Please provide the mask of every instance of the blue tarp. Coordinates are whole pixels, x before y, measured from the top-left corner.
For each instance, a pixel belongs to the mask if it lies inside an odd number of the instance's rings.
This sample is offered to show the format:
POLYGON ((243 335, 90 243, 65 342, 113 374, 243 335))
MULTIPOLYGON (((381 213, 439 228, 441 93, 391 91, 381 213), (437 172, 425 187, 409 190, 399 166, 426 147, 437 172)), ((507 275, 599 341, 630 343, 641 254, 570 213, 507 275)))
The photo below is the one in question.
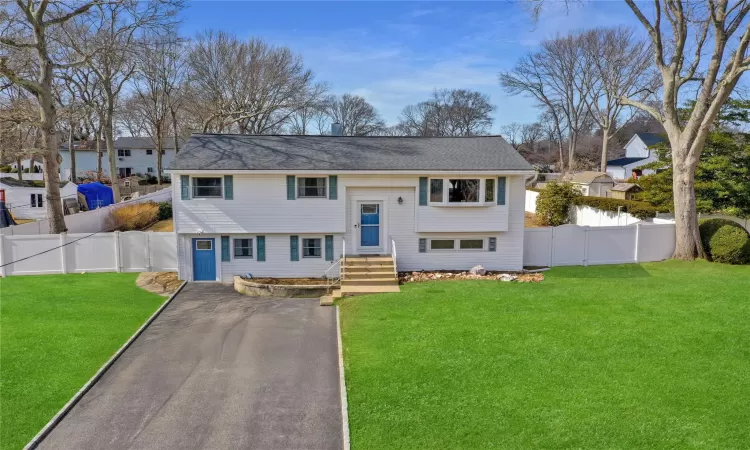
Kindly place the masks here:
POLYGON ((107 206, 113 204, 114 200, 112 188, 101 183, 97 182, 82 184, 78 185, 78 192, 84 196, 89 210, 91 210, 107 206))

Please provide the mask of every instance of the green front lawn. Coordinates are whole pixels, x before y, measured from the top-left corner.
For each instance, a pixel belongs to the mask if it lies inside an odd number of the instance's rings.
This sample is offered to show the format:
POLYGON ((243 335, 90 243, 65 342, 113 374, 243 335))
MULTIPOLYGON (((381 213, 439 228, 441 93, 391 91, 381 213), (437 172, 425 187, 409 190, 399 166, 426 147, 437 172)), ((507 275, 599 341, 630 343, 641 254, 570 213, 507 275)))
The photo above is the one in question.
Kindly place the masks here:
POLYGON ((9 277, 0 280, 0 448, 5 449, 20 449, 38 432, 163 302, 164 298, 136 287, 135 280, 138 274, 108 273, 9 277))
POLYGON ((750 448, 750 268, 697 262, 672 261, 637 265, 554 268, 542 284, 520 284, 489 281, 450 281, 402 285, 402 293, 347 298, 340 302, 352 446, 356 449, 462 448, 750 448))

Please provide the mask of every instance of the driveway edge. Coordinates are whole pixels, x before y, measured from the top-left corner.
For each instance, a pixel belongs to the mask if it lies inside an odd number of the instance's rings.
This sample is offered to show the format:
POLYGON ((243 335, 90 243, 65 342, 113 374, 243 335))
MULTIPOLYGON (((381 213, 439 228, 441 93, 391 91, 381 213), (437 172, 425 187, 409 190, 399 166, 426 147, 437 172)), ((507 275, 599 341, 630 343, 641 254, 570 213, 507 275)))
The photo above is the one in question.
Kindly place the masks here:
POLYGON ((340 323, 339 306, 336 304, 336 319, 337 329, 338 351, 339 375, 340 394, 341 402, 342 425, 343 450, 350 450, 350 435, 348 419, 348 405, 344 371, 342 335, 341 332, 340 323))
POLYGON ((34 450, 39 444, 93 386, 127 349, 171 302, 176 295, 183 289, 187 282, 185 280, 177 289, 147 320, 117 351, 86 383, 58 412, 24 448, 24 450, 34 450))

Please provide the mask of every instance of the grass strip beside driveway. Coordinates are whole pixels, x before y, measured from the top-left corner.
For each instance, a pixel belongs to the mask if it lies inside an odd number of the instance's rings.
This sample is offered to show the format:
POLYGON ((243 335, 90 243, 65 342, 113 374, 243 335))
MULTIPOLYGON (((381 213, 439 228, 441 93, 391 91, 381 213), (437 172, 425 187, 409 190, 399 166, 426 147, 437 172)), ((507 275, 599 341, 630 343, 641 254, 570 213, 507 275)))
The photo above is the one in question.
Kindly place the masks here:
POLYGON ((136 287, 135 280, 138 274, 103 273, 12 277, 0 279, 0 400, 3 406, 0 415, 0 449, 18 449, 24 446, 57 412, 166 299, 136 287))
POLYGON ((747 448, 750 441, 750 268, 698 262, 669 261, 639 265, 555 268, 545 273, 548 279, 538 284, 505 283, 490 281, 442 281, 402 286, 402 293, 346 298, 340 302, 352 449, 461 448, 747 448))

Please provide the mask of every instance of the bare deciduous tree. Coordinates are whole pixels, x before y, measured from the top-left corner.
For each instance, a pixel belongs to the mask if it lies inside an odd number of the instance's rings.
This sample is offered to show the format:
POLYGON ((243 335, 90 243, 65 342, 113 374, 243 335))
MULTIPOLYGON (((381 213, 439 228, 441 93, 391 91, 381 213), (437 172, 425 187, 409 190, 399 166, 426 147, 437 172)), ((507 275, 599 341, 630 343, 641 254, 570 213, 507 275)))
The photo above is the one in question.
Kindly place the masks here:
POLYGON ((517 149, 521 142, 520 140, 521 130, 523 126, 517 122, 511 122, 510 124, 504 125, 500 127, 501 133, 512 146, 517 149))
POLYGON ((747 49, 750 44, 750 24, 747 20, 750 2, 745 1, 709 0, 703 6, 684 1, 655 1, 655 18, 650 21, 634 1, 625 0, 648 33, 653 45, 653 63, 661 76, 662 86, 662 100, 660 110, 634 98, 622 98, 622 103, 644 110, 662 123, 669 138, 674 171, 673 182, 676 239, 675 258, 692 259, 706 256, 699 235, 694 184, 696 169, 708 134, 720 111, 744 73, 750 69, 750 56, 747 49), (681 90, 691 83, 697 86, 694 109, 682 120, 678 111, 681 90))
POLYGON ((499 77, 501 84, 510 95, 523 94, 534 98, 553 119, 558 130, 567 130, 568 152, 568 168, 575 167, 575 155, 579 136, 590 121, 586 97, 592 83, 593 69, 586 64, 579 34, 542 41, 540 49, 523 57, 511 71, 501 73, 499 77))
POLYGON ((331 122, 340 124, 343 136, 365 136, 370 135, 385 127, 385 123, 379 115, 374 107, 362 97, 348 94, 340 96, 329 96, 323 103, 323 110, 325 114, 331 122))
POLYGON ((66 52, 60 52, 59 44, 64 26, 70 22, 87 14, 92 8, 101 4, 98 0, 78 3, 52 2, 47 0, 10 3, 6 3, 0 18, 3 22, 0 37, 0 74, 33 95, 37 102, 39 115, 36 125, 40 132, 40 150, 44 166, 47 216, 50 222, 50 233, 60 233, 66 230, 60 194, 59 174, 56 100, 53 88, 56 70, 64 70, 74 66, 84 64, 84 60, 77 61, 68 59, 66 52))
POLYGON ((278 131, 294 112, 319 102, 326 89, 325 85, 315 82, 313 73, 303 65, 302 58, 285 47, 275 47, 259 39, 243 41, 228 33, 211 31, 198 37, 188 55, 189 79, 189 108, 194 117, 200 120, 203 132, 214 131, 218 132, 235 131, 244 134, 261 134, 278 131))
POLYGON ((583 33, 582 42, 586 65, 593 68, 593 75, 590 80, 591 84, 586 100, 592 118, 601 130, 602 144, 600 170, 605 173, 607 165, 609 139, 632 118, 632 107, 627 107, 620 102, 621 96, 630 97, 643 101, 657 89, 655 74, 651 69, 651 49, 648 42, 637 38, 632 29, 621 27, 616 28, 598 28, 589 30, 583 33), (627 110, 631 110, 630 116, 626 117, 627 110))
POLYGON ((493 122, 491 114, 496 108, 490 102, 489 96, 476 91, 461 89, 448 90, 448 89, 434 91, 431 99, 415 105, 410 105, 404 108, 398 126, 404 134, 414 136, 475 136, 488 134, 493 122))

